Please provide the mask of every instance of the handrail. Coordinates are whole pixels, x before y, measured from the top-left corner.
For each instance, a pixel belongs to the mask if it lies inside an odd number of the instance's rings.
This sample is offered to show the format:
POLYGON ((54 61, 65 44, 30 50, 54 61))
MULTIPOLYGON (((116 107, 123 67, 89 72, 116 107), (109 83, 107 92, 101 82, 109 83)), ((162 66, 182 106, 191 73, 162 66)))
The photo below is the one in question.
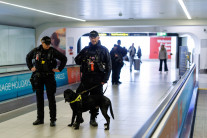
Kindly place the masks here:
POLYGON ((181 79, 177 82, 176 86, 173 87, 175 88, 171 88, 168 93, 169 93, 163 100, 159 106, 158 106, 150 117, 137 133, 134 136, 134 138, 147 137, 151 137, 154 132, 161 121, 171 105, 175 99, 179 92, 181 88, 182 88, 190 74, 192 73, 195 67, 195 64, 192 64, 191 68, 185 73, 181 79))
MULTIPOLYGON (((9 75, 13 75, 16 74, 14 75, 18 74, 25 73, 29 72, 27 73, 31 72, 28 68, 26 69, 24 69, 16 71, 4 72, 0 73, 0 77, 9 75)), ((10 67, 8 68, 22 67, 27 67, 26 64, 16 64, 14 65, 6 65, 0 66, 0 69, 10 67)), ((69 64, 71 65, 66 65, 65 68, 73 66, 80 66, 75 64, 69 64)))
POLYGON ((20 66, 26 66, 26 64, 13 64, 11 65, 1 65, 0 68, 6 68, 11 67, 9 68, 14 67, 20 67, 18 66, 22 67, 20 66))

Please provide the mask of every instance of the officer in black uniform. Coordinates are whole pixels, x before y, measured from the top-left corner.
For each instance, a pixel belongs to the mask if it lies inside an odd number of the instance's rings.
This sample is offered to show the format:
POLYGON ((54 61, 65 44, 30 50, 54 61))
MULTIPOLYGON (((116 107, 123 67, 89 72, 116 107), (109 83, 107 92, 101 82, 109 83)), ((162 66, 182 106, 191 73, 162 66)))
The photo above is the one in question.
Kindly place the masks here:
POLYGON ((41 44, 39 47, 35 48, 27 54, 26 58, 26 62, 28 67, 33 73, 31 79, 31 83, 34 91, 36 91, 37 109, 37 120, 32 124, 35 125, 44 124, 44 84, 46 88, 46 91, 49 103, 50 117, 50 126, 52 127, 56 125, 55 123, 56 119, 56 101, 55 99, 56 87, 55 72, 59 72, 63 70, 66 64, 67 60, 66 56, 61 53, 52 47, 50 47, 51 41, 50 37, 46 36, 41 39, 42 46, 41 44), (58 68, 56 68, 57 64, 56 59, 57 59, 62 62, 61 63, 58 68))
POLYGON ((117 44, 116 43, 110 52, 110 54, 112 62, 112 84, 115 85, 121 84, 120 80, 119 82, 120 77, 121 69, 122 68, 124 64, 123 59, 124 55, 125 57, 127 53, 127 49, 123 48, 119 45, 121 45, 121 40, 119 40, 118 39, 117 44))
MULTIPOLYGON (((86 93, 84 93, 85 96, 89 94, 92 95, 103 95, 103 84, 107 83, 108 80, 110 75, 111 69, 111 60, 109 52, 107 48, 101 45, 101 43, 99 39, 99 35, 97 31, 91 31, 89 35, 90 41, 89 46, 87 46, 83 49, 80 52, 75 58, 75 60, 76 64, 81 65, 81 69, 82 75, 81 82, 77 90, 77 93, 81 93, 82 91, 90 89, 90 91, 86 93)), ((95 109, 90 111, 91 114, 90 123, 93 126, 98 126, 98 125, 95 119, 97 117, 98 113, 98 109, 95 109)))

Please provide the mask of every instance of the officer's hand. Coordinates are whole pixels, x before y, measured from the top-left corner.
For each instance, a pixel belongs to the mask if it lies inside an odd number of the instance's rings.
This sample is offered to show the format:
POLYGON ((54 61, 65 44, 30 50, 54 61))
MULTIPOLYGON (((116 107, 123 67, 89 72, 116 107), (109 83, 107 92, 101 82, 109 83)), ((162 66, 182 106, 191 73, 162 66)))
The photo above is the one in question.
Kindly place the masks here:
POLYGON ((101 82, 102 85, 106 84, 104 83, 106 82, 101 82))
POLYGON ((32 72, 36 71, 36 69, 37 68, 33 67, 31 69, 32 72))
POLYGON ((53 72, 60 72, 60 70, 58 69, 52 69, 53 72))

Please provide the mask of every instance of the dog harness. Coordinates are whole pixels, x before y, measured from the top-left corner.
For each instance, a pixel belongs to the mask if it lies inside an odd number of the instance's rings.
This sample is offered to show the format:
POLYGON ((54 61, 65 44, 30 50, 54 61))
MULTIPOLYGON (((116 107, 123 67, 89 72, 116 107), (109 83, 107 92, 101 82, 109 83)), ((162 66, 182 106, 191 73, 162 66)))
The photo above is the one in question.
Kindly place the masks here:
POLYGON ((81 101, 82 97, 81 99, 81 95, 79 95, 75 100, 70 102, 71 103, 78 102, 76 101, 81 101))

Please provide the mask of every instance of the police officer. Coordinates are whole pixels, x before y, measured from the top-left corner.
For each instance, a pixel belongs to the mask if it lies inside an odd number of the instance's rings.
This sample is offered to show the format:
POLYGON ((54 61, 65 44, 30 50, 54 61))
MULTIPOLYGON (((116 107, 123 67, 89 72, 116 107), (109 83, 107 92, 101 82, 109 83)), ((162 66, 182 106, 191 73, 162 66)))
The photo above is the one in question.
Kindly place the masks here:
POLYGON ((37 109, 37 120, 32 124, 35 125, 44 124, 44 84, 46 88, 46 91, 49 103, 50 117, 50 126, 52 127, 56 125, 55 123, 56 119, 56 101, 55 99, 56 87, 55 72, 59 72, 62 71, 66 64, 67 60, 66 56, 61 53, 49 45, 52 43, 50 37, 46 36, 41 39, 42 46, 41 44, 39 47, 35 48, 27 54, 26 58, 26 62, 28 67, 33 73, 31 79, 32 86, 34 91, 36 91, 37 109), (58 68, 56 68, 57 64, 56 60, 57 59, 61 62, 58 68))
POLYGON ((111 50, 110 52, 112 63, 112 84, 115 85, 121 84, 120 80, 119 82, 121 69, 122 68, 124 64, 123 59, 124 56, 126 56, 127 52, 126 48, 123 48, 119 45, 121 45, 121 40, 118 40, 117 42, 111 50))
MULTIPOLYGON (((94 95, 103 95, 103 84, 107 83, 108 80, 110 75, 111 69, 111 62, 110 55, 107 48, 101 45, 101 43, 99 39, 99 35, 97 31, 91 31, 89 35, 90 41, 89 46, 87 46, 81 50, 79 54, 75 57, 75 60, 76 64, 81 65, 81 69, 82 75, 81 82, 77 90, 77 93, 81 93, 85 90, 89 90, 90 88, 90 92, 84 93, 84 95, 89 95, 87 94, 94 95)), ((98 126, 98 125, 95 119, 97 117, 98 113, 98 109, 95 109, 90 111, 91 114, 90 123, 93 126, 98 126)))

